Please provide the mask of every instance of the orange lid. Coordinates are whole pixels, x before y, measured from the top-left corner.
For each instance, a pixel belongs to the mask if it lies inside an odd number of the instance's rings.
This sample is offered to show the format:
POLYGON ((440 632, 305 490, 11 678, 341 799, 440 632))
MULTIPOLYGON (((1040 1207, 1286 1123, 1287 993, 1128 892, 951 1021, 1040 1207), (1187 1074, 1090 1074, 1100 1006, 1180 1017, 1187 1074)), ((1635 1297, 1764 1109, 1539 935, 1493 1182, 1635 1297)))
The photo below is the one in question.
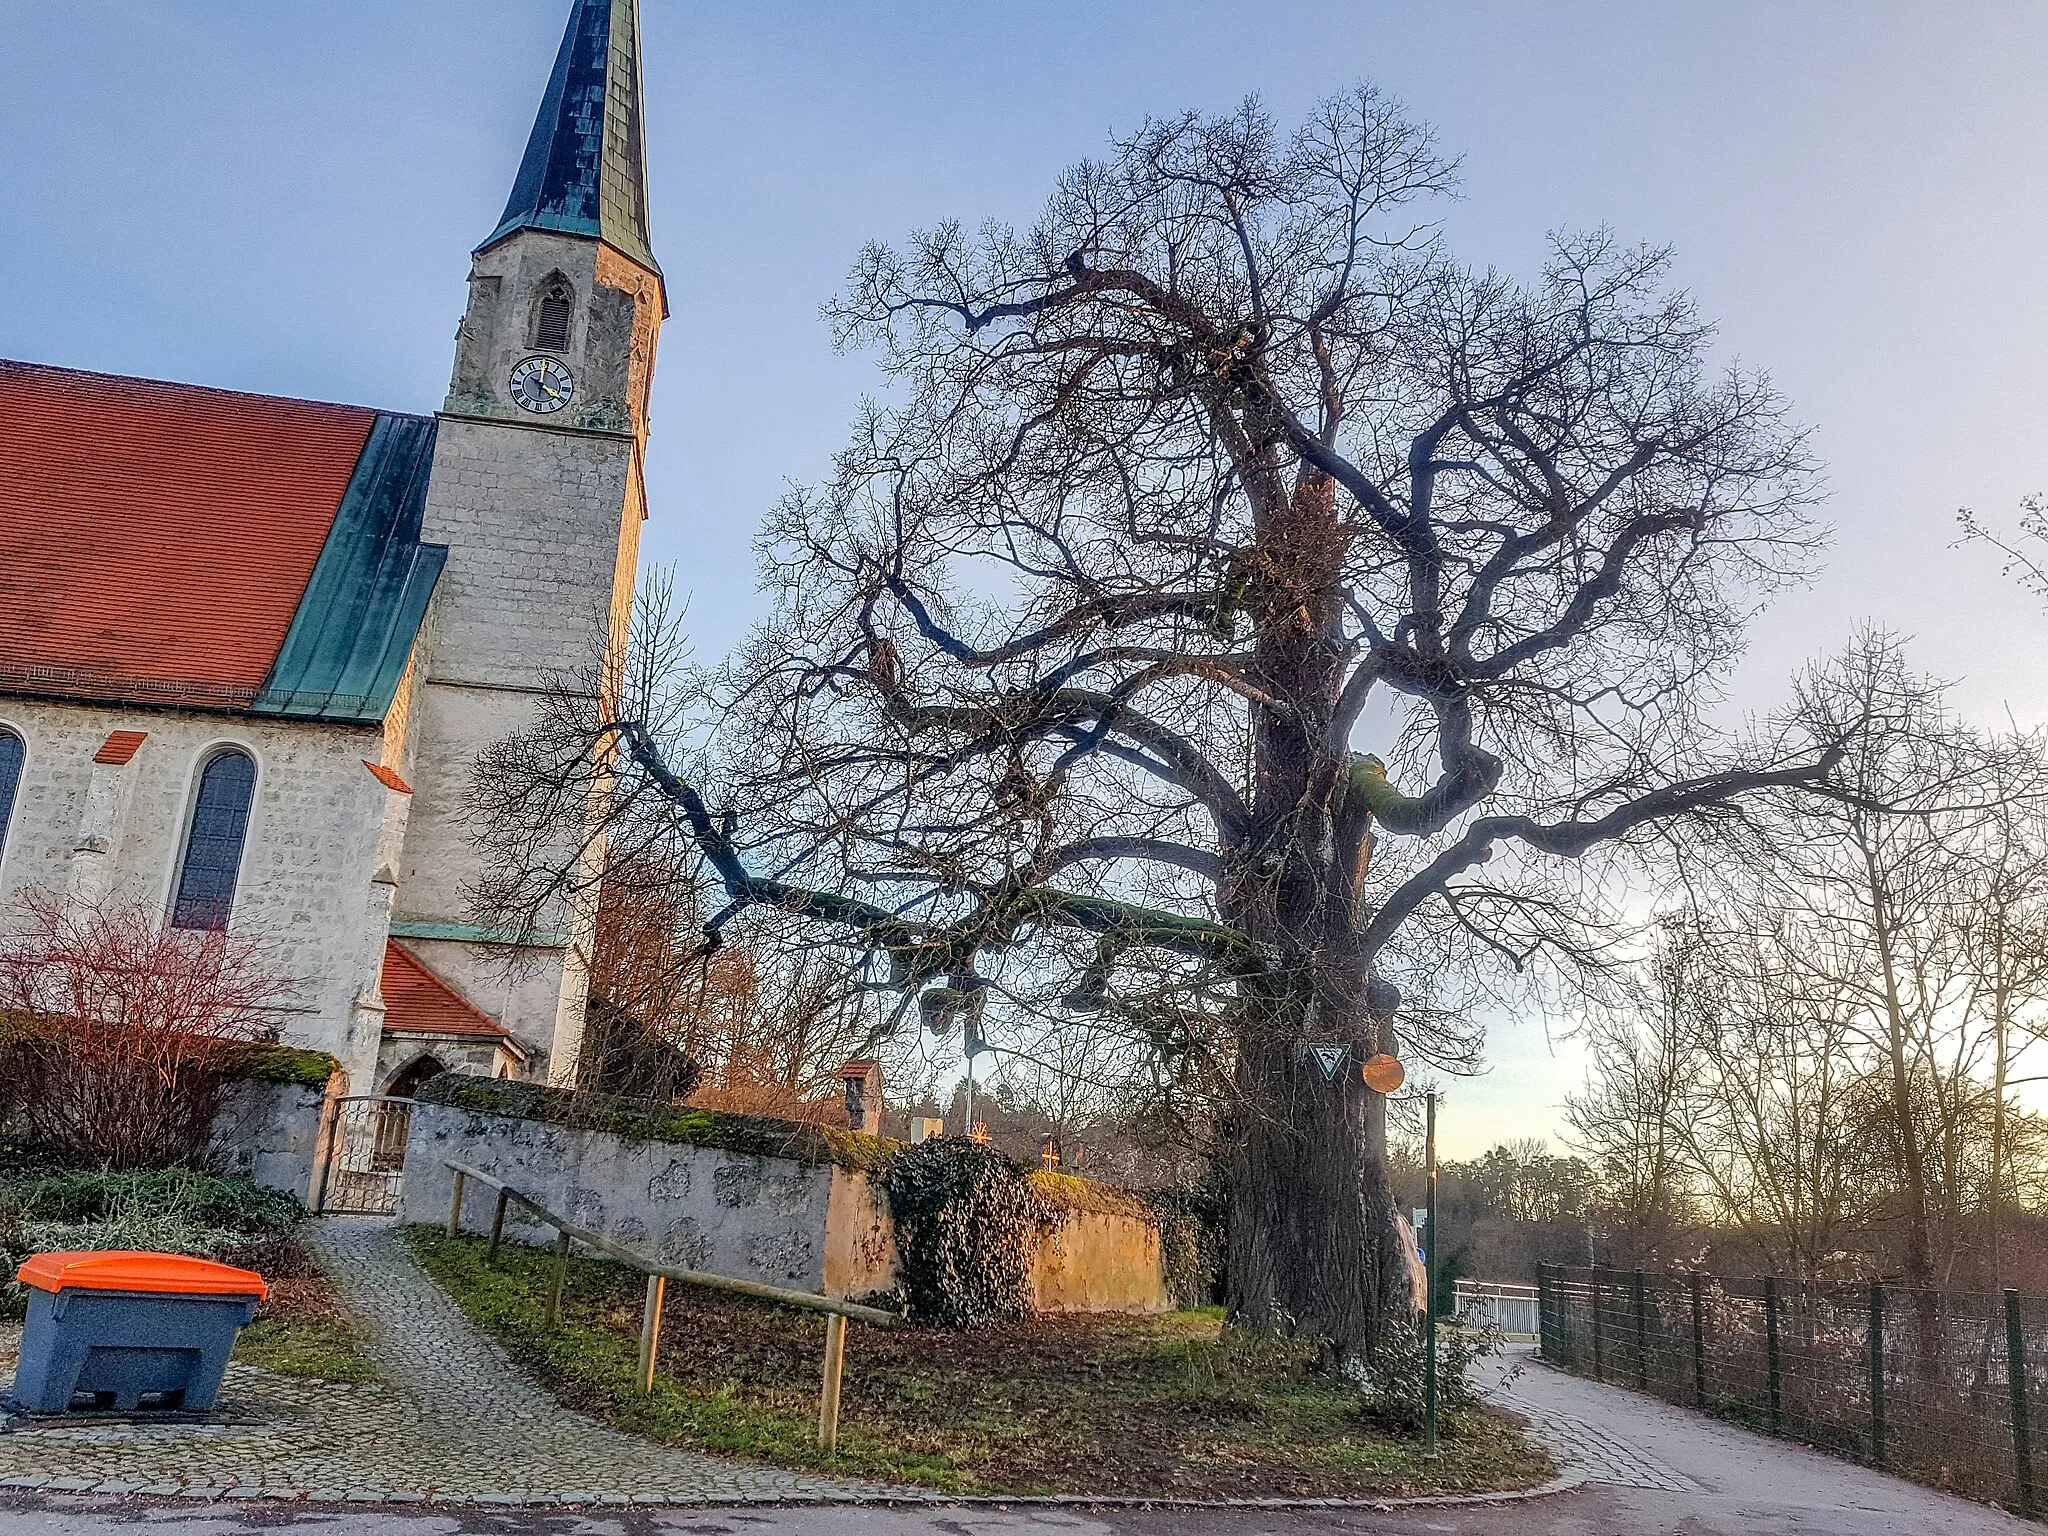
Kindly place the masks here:
POLYGON ((17 1278, 30 1285, 52 1292, 68 1289, 109 1290, 146 1293, 267 1296, 267 1286, 260 1274, 202 1259, 156 1252, 111 1250, 79 1252, 52 1252, 33 1255, 18 1270, 17 1278))

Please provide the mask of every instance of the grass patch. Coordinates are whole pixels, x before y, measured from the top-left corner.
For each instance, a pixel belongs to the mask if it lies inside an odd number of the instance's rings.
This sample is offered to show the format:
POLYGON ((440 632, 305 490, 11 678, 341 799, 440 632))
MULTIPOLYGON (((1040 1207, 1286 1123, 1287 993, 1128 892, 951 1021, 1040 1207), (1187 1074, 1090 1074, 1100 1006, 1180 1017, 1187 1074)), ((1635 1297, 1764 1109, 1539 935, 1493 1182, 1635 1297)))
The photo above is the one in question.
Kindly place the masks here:
POLYGON ((1358 1393, 1308 1370, 1297 1353, 1225 1332, 1217 1310, 1139 1317, 1041 1318, 974 1331, 850 1328, 838 1456, 825 1460, 813 1444, 823 1337, 822 1316, 677 1285, 670 1288, 656 1391, 642 1397, 635 1378, 644 1277, 618 1264, 572 1258, 559 1330, 540 1325, 554 1260, 548 1251, 505 1245, 496 1269, 484 1265, 485 1241, 415 1226, 407 1234, 422 1262, 468 1314, 553 1387, 561 1401, 658 1440, 781 1465, 980 1494, 1088 1493, 1194 1497, 1389 1496, 1527 1487, 1552 1475, 1551 1463, 1507 1419, 1471 1412, 1448 1424, 1438 1462, 1422 1462, 1420 1438, 1388 1431, 1364 1414, 1358 1393))
POLYGON ((344 1319, 278 1315, 259 1316, 239 1335, 233 1354, 234 1360, 281 1375, 333 1382, 362 1382, 376 1380, 376 1373, 364 1356, 354 1330, 344 1319))

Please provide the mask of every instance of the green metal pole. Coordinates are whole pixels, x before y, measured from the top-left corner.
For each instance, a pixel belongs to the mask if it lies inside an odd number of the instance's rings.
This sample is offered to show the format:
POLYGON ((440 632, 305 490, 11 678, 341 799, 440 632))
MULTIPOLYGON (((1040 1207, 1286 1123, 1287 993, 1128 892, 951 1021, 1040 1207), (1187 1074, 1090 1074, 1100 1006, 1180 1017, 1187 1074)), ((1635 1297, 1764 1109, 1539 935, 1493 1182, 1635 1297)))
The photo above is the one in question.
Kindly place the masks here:
POLYGON ((1767 1276, 1763 1280, 1763 1300, 1765 1313, 1767 1357, 1767 1382, 1770 1426, 1773 1433, 1779 1432, 1782 1425, 1782 1380, 1780 1351, 1779 1302, 1776 1278, 1767 1276))
POLYGON ((2004 1294, 2012 1432, 2017 1480, 2018 1508, 2023 1516, 2032 1517, 2035 1506, 2028 1415, 2026 1361, 2022 1328, 2020 1293, 2015 1289, 2006 1289, 2004 1294))
POLYGON ((1426 1249, 1425 1432, 1424 1460, 1434 1460, 1437 1456, 1437 1301, 1439 1252, 1437 1210, 1438 1174, 1436 1152, 1436 1093, 1433 1088, 1426 1093, 1426 1222, 1428 1230, 1426 1249))
POLYGON ((1604 1270, 1598 1266, 1593 1266, 1590 1271, 1590 1281, 1592 1308, 1593 1373, 1596 1381, 1604 1381, 1604 1270))
POLYGON ((1885 1443, 1884 1290, 1881 1282, 1872 1281, 1869 1294, 1868 1344, 1871 1412, 1871 1457, 1873 1464, 1882 1466, 1886 1458, 1885 1443))
POLYGON ((1694 1393, 1696 1406, 1703 1409, 1706 1405, 1706 1366, 1704 1300, 1703 1292, 1704 1278, 1700 1271, 1694 1270, 1690 1277, 1690 1288, 1694 1393))
POLYGON ((1643 1270, 1637 1266, 1632 1275, 1633 1297, 1633 1319, 1635 1342, 1636 1385, 1639 1390, 1648 1390, 1648 1360, 1646 1278, 1643 1270))

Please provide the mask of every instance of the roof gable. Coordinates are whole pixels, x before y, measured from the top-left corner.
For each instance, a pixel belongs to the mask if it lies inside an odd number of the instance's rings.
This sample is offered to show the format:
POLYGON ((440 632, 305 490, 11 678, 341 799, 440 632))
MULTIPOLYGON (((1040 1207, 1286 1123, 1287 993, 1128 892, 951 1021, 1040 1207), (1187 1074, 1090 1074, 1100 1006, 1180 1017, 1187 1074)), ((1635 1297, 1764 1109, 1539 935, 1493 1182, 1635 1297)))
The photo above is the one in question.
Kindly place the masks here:
POLYGON ((387 938, 379 988, 386 1004, 384 1030, 402 1033, 436 1034, 494 1039, 517 1050, 509 1031, 497 1020, 473 1005, 410 951, 387 938))

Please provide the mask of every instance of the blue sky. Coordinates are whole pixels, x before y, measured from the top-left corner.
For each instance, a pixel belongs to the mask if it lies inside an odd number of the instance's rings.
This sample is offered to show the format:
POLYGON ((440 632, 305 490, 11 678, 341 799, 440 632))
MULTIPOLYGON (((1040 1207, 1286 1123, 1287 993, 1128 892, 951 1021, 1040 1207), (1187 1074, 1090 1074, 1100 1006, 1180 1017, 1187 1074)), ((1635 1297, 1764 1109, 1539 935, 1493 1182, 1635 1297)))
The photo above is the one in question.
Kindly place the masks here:
MULTIPOLYGON (((653 234, 673 302, 655 389, 647 551, 691 589, 700 655, 720 654, 754 615, 752 529, 786 483, 820 476, 874 370, 865 358, 836 356, 817 314, 865 242, 943 218, 1029 220, 1057 170, 1152 113, 1262 96, 1282 118, 1363 76, 1404 99, 1466 157, 1466 193, 1447 225, 1467 261, 1528 271, 1549 228, 1596 225, 1677 246, 1679 277, 1721 323, 1726 352, 1773 370, 1828 461, 1837 542, 1825 577, 1768 615, 1733 689, 1741 706, 1767 708, 1795 666, 1875 617, 1913 636, 1920 665, 1958 681, 1958 701, 1977 719, 2048 720, 2048 615, 2002 580, 1989 554, 1951 548, 1957 506, 2003 517, 2048 481, 2048 90, 2048 8, 2033 4, 1437 3, 1010 0, 1009 4, 643 0, 653 234)), ((357 0, 322 6, 236 0, 0 0, 0 356, 419 411, 441 403, 470 249, 496 222, 567 12, 567 0, 357 0)), ((1457 1088, 1446 1122, 1453 1151, 1545 1129, 1579 1066, 1530 1020, 1495 1027, 1493 1077, 1457 1088)))

